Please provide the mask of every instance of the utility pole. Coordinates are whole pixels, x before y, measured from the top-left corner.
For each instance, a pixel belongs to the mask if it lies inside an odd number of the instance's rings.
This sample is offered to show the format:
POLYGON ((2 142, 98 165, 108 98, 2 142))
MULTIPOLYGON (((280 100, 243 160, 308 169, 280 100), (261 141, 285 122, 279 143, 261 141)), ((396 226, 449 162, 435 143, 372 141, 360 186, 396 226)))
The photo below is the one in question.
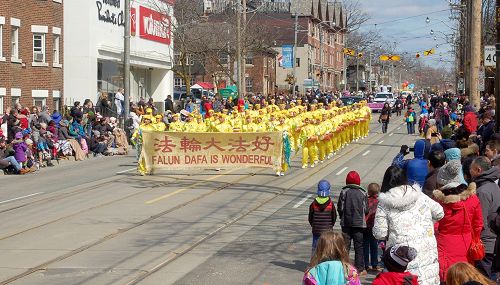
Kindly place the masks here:
POLYGON ((356 55, 356 94, 359 90, 359 55, 360 54, 356 55))
POLYGON ((294 39, 293 58, 293 77, 294 79, 292 91, 293 98, 295 98, 296 94, 296 84, 298 83, 296 73, 296 60, 297 56, 298 32, 298 14, 296 11, 295 15, 294 34, 294 39))
POLYGON ((371 81, 372 69, 372 53, 370 50, 369 55, 369 63, 368 78, 368 82, 369 92, 372 92, 372 85, 371 81))
POLYGON ((241 35, 241 0, 236 0, 238 1, 236 14, 237 18, 237 86, 238 90, 239 98, 244 98, 243 94, 244 92, 242 89, 242 64, 241 66, 242 60, 242 47, 241 40, 242 42, 241 35))
POLYGON ((243 91, 242 97, 246 92, 246 41, 246 36, 247 18, 246 14, 247 6, 247 0, 242 0, 242 41, 243 45, 242 54, 242 59, 241 57, 242 63, 241 65, 242 69, 242 93, 243 91))
POLYGON ((470 102, 471 100, 470 96, 471 92, 471 60, 470 62, 471 56, 471 21, 472 17, 471 6, 471 1, 463 0, 465 7, 465 33, 464 31, 465 39, 465 43, 464 47, 465 51, 464 70, 465 90, 465 94, 468 98, 470 102))
POLYGON ((130 92, 131 94, 130 85, 130 37, 131 33, 130 14, 130 0, 125 0, 125 6, 124 10, 125 16, 124 42, 124 102, 124 107, 123 109, 124 113, 122 117, 122 126, 125 126, 125 122, 129 116, 130 110, 129 112, 130 102, 130 92))
POLYGON ((479 72, 481 57, 481 37, 482 33, 481 29, 482 21, 482 0, 471 0, 472 19, 472 23, 470 32, 471 40, 471 59, 470 57, 471 66, 470 75, 471 73, 470 92, 470 100, 472 104, 479 108, 480 104, 479 79, 479 72))
POLYGON ((319 23, 319 27, 320 47, 320 91, 322 91, 323 87, 323 36, 322 23, 319 23))
POLYGON ((496 28, 497 32, 496 55, 496 66, 495 89, 495 98, 496 106, 495 110, 496 126, 497 133, 500 127, 500 59, 500 4, 500 0, 496 0, 496 28))

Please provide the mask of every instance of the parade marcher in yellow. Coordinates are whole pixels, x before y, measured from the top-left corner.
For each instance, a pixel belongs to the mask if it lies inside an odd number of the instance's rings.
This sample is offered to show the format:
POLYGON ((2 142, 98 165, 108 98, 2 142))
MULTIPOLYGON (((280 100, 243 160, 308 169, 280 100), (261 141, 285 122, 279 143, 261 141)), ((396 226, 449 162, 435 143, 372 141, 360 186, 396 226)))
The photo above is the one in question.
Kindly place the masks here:
POLYGON ((163 121, 163 116, 160 114, 159 114, 155 116, 156 120, 156 123, 154 125, 156 131, 160 131, 161 132, 165 131, 167 127, 165 123, 163 121))
POLYGON ((178 114, 174 114, 172 117, 172 122, 170 122, 169 126, 168 131, 173 132, 183 132, 184 130, 184 123, 180 121, 180 115, 178 114))
POLYGON ((309 166, 314 167, 315 163, 317 160, 317 154, 316 143, 318 139, 316 135, 315 128, 311 123, 313 119, 309 117, 306 117, 303 128, 301 126, 301 133, 300 138, 302 146, 302 168, 306 168, 309 166))
POLYGON ((143 175, 145 175, 147 171, 144 157, 142 155, 143 135, 143 131, 155 131, 155 127, 152 123, 152 119, 153 119, 151 115, 143 115, 141 123, 138 129, 136 129, 132 136, 132 144, 136 146, 137 153, 136 157, 138 161, 138 171, 143 175))

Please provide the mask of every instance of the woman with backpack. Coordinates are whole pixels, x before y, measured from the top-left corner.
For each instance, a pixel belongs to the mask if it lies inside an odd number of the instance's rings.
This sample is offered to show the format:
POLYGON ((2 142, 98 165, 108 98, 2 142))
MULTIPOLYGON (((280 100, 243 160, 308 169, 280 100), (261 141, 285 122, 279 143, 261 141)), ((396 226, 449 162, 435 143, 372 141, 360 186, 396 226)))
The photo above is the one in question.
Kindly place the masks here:
POLYGON ((414 134, 415 132, 415 122, 416 114, 413 109, 412 107, 409 107, 407 112, 405 114, 405 121, 407 124, 407 130, 408 134, 414 134))
POLYGON ((382 123, 382 131, 383 133, 387 133, 387 130, 389 121, 391 114, 391 109, 389 105, 389 103, 385 103, 378 120, 379 123, 382 123))

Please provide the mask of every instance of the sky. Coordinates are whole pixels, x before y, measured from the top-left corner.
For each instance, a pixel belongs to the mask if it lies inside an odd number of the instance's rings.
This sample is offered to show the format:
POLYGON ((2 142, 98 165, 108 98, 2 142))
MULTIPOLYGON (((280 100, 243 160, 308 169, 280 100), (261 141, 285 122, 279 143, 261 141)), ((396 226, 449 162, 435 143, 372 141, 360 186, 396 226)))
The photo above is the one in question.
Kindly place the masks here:
POLYGON ((446 35, 450 35, 454 31, 449 27, 457 27, 456 21, 450 19, 451 14, 448 0, 359 0, 362 9, 369 14, 370 20, 362 26, 362 30, 368 30, 376 28, 383 36, 383 39, 392 43, 397 42, 398 52, 403 53, 407 52, 414 55, 419 51, 421 55, 420 60, 432 66, 443 66, 451 69, 452 63, 448 62, 453 60, 452 46, 446 43, 446 35), (423 51, 435 48, 436 54, 431 56, 423 57, 423 51), (429 17, 430 22, 426 23, 426 17, 429 17), (435 32, 431 36, 431 30, 435 32))

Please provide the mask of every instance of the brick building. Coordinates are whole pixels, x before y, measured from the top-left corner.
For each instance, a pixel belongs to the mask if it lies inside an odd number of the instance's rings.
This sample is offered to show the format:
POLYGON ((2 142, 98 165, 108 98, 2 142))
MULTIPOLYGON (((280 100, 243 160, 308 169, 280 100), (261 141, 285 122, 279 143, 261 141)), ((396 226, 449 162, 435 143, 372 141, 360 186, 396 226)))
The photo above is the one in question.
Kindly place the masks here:
POLYGON ((23 0, 22 4, 17 0, 0 0, 0 113, 4 112, 5 108, 14 105, 17 101, 26 107, 47 105, 51 110, 60 108, 63 95, 63 5, 62 0, 23 0))

